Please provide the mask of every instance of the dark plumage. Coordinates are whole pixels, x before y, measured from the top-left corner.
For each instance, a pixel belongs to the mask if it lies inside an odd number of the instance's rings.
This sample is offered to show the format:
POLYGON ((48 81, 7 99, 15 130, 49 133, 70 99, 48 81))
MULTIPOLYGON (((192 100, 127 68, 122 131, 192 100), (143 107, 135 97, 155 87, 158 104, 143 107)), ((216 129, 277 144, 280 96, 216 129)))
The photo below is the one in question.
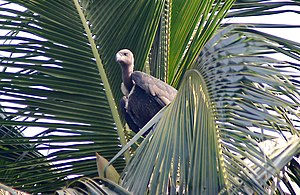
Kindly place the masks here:
POLYGON ((120 106, 123 114, 127 123, 132 130, 137 133, 151 118, 165 106, 169 104, 173 99, 177 93, 176 89, 175 89, 166 83, 147 74, 139 71, 133 71, 134 65, 134 57, 131 51, 127 49, 124 49, 119 51, 116 55, 116 61, 120 64, 122 71, 122 81, 121 88, 124 95, 120 102, 120 106))

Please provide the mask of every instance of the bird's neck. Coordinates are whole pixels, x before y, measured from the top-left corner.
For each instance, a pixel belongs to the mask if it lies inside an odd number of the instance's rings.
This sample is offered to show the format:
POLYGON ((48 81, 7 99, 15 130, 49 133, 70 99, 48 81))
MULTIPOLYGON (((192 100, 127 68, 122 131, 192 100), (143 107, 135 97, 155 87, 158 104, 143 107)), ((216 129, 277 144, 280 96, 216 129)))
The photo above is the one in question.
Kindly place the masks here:
POLYGON ((122 79, 125 86, 128 91, 129 92, 130 92, 133 86, 133 82, 131 78, 131 75, 133 71, 132 69, 126 69, 124 70, 123 68, 122 73, 122 79))

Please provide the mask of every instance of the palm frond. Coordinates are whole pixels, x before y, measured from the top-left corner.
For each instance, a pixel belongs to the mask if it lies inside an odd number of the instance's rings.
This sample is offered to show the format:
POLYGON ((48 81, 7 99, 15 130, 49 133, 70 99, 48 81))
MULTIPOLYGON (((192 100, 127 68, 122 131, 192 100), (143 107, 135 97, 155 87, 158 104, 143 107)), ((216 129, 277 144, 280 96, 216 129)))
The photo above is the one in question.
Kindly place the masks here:
MULTIPOLYGON (((271 177, 259 177, 259 172, 256 168, 245 170, 248 166, 244 164, 241 166, 241 159, 245 158, 253 163, 257 167, 263 170, 267 165, 272 171, 264 170, 274 175, 279 174, 278 170, 281 170, 293 157, 299 153, 299 117, 298 113, 299 105, 299 88, 294 81, 298 79, 297 71, 297 64, 293 64, 286 62, 282 62, 265 56, 264 54, 281 53, 292 53, 290 56, 297 60, 299 56, 294 52, 298 46, 287 40, 281 39, 275 39, 274 36, 260 36, 260 33, 249 33, 246 27, 236 31, 234 30, 228 33, 222 38, 224 31, 211 40, 200 56, 196 66, 200 71, 206 81, 212 100, 216 105, 216 119, 222 142, 224 158, 226 163, 227 170, 235 170, 229 173, 229 179, 234 187, 237 183, 236 177, 245 185, 252 190, 259 192, 263 192, 264 188, 268 188, 266 183, 271 177), (258 143, 271 139, 271 137, 283 137, 286 141, 281 151, 283 152, 290 148, 291 150, 280 157, 274 158, 259 147, 258 143), (293 142, 289 142, 286 138, 287 134, 297 136, 293 142), (282 160, 283 164, 277 164, 278 159, 282 160), (236 173, 236 167, 241 167, 240 171, 236 173), (286 69, 287 65, 291 69, 286 69), (256 190, 253 186, 257 186, 256 190)), ((241 190, 239 188, 235 188, 233 192, 241 190)))
POLYGON ((266 29, 270 28, 275 29, 295 29, 300 27, 297 23, 291 24, 288 22, 279 23, 274 21, 278 18, 283 18, 297 16, 300 12, 297 8, 299 7, 299 2, 295 0, 287 1, 262 1, 256 0, 250 1, 236 0, 232 7, 225 17, 222 23, 223 26, 228 26, 232 24, 236 24, 237 23, 246 25, 255 29, 262 29, 262 28, 266 29))
POLYGON ((109 180, 98 178, 92 178, 94 179, 86 178, 85 177, 71 183, 67 188, 61 190, 57 190, 55 194, 59 195, 68 194, 72 195, 85 194, 112 194, 125 195, 129 195, 130 193, 120 186, 117 185, 109 180))
MULTIPOLYGON (((298 78, 288 70, 282 70, 289 64, 268 57, 263 54, 279 52, 273 49, 280 43, 248 32, 246 27, 232 26, 220 32, 207 43, 191 70, 187 72, 176 98, 168 108, 160 120, 152 137, 148 136, 139 148, 131 162, 125 169, 122 186, 134 193, 144 193, 148 190, 152 193, 202 193, 213 194, 226 192, 235 193, 266 193, 266 189, 279 190, 278 184, 280 180, 270 177, 279 175, 281 170, 299 153, 299 88, 292 79, 298 78), (281 136, 280 147, 266 148, 261 145, 272 139, 281 136)), ((290 48, 285 45, 285 49, 290 48)))
POLYGON ((214 123, 210 119, 212 115, 206 90, 203 80, 196 70, 188 73, 178 93, 179 94, 167 109, 157 126, 152 138, 147 137, 137 151, 134 158, 125 171, 127 173, 123 179, 122 185, 132 192, 138 194, 143 193, 150 187, 150 194, 163 193, 175 194, 179 185, 179 193, 186 193, 197 194, 201 193, 214 194, 218 192, 220 187, 224 187, 224 180, 218 180, 218 171, 222 168, 218 166, 213 167, 212 164, 220 164, 217 160, 216 146, 218 145, 214 123), (197 174, 202 175, 198 177, 188 177, 189 174, 197 174), (141 160, 147 157, 147 161, 141 160), (210 187, 210 183, 216 184, 210 187), (206 175, 210 175, 209 179, 206 175))
MULTIPOLYGON (((72 1, 13 1, 23 6, 23 10, 18 10, 5 5, 1 6, 1 18, 6 19, 0 21, 1 29, 13 32, 5 36, 1 36, 1 88, 0 95, 3 117, 0 124, 7 126, 22 127, 22 131, 35 131, 37 126, 42 129, 42 133, 37 132, 28 138, 14 137, 1 137, 1 148, 10 147, 9 150, 1 150, 1 155, 8 156, 12 154, 20 155, 20 157, 11 159, 1 166, 0 171, 5 183, 11 186, 18 187, 22 186, 24 190, 45 191, 64 185, 72 174, 74 178, 83 175, 92 177, 97 175, 97 170, 95 162, 95 152, 99 152, 107 158, 112 158, 120 148, 120 139, 116 127, 123 129, 117 112, 113 113, 114 106, 110 103, 113 99, 108 96, 110 89, 108 83, 105 84, 103 74, 99 77, 99 71, 103 72, 100 59, 95 56, 95 47, 89 38, 80 14, 72 1), (48 155, 31 158, 21 158, 21 156, 38 150, 48 155), (31 146, 26 148, 15 147, 22 144, 31 146)), ((123 159, 119 159, 115 167, 120 172, 125 164, 123 159)))
POLYGON ((245 0, 237 0, 232 7, 232 8, 229 12, 226 17, 230 18, 231 17, 240 17, 259 16, 270 15, 284 13, 289 12, 300 13, 297 9, 292 9, 289 7, 294 6, 299 6, 299 2, 296 0, 287 1, 285 0, 279 1, 259 0, 243 1, 245 0))
POLYGON ((119 66, 115 61, 114 57, 118 50, 125 48, 131 49, 135 56, 135 70, 141 70, 144 68, 145 62, 151 48, 163 8, 165 1, 163 0, 152 2, 145 0, 138 0, 130 1, 124 0, 112 2, 108 0, 100 1, 80 1, 83 7, 84 13, 88 21, 92 24, 91 27, 92 32, 95 37, 95 41, 98 46, 102 61, 105 66, 106 73, 111 85, 112 90, 116 101, 118 104, 122 95, 120 90, 121 76, 121 72, 119 66))
POLYGON ((167 75, 168 77, 169 58, 170 48, 170 31, 171 21, 172 5, 172 1, 166 1, 164 7, 163 11, 160 18, 160 22, 153 43, 149 57, 148 56, 149 65, 145 67, 147 73, 147 68, 149 71, 149 73, 157 78, 166 82, 168 80, 167 75))
MULTIPOLYGON (((147 192, 154 193, 216 193, 220 192, 239 193, 263 193, 267 190, 283 192, 278 184, 281 180, 291 193, 295 193, 293 187, 299 185, 299 116, 299 43, 287 40, 258 31, 254 27, 294 27, 298 25, 250 24, 243 26, 230 26, 212 38, 224 18, 276 14, 288 11, 298 13, 296 9, 282 10, 285 5, 298 5, 298 1, 235 1, 216 0, 212 1, 158 1, 136 0, 132 1, 86 0, 77 1, 55 0, 14 0, 0 3, 0 30, 8 33, 0 35, 0 104, 1 108, 0 181, 10 186, 33 192, 50 192, 81 176, 92 177, 97 175, 95 151, 110 160, 125 143, 122 124, 115 105, 121 96, 120 85, 120 69, 114 61, 115 53, 122 48, 130 48, 136 55, 136 70, 145 69, 145 61, 149 62, 148 72, 180 88, 177 98, 169 107, 162 111, 164 117, 156 116, 152 122, 160 120, 152 137, 148 136, 137 150, 135 156, 125 170, 122 184, 128 191, 104 179, 97 182, 84 178, 70 186, 84 191, 109 193, 147 192), (288 56, 292 60, 282 62, 269 57, 279 53, 288 56), (265 142, 277 145, 272 148, 264 147, 265 142)), ((126 165, 122 157, 114 161, 114 166, 120 173, 126 165)), ((138 135, 126 147, 138 139, 138 135)))
POLYGON ((214 34, 227 12, 235 1, 214 0, 216 1, 195 1, 191 2, 183 1, 173 1, 172 16, 170 34, 170 58, 168 73, 168 82, 177 87, 179 84, 185 72, 195 61, 201 50, 206 43, 214 34))
POLYGON ((0 194, 3 195, 7 194, 16 195, 28 195, 30 194, 20 191, 18 191, 12 188, 0 183, 0 194))

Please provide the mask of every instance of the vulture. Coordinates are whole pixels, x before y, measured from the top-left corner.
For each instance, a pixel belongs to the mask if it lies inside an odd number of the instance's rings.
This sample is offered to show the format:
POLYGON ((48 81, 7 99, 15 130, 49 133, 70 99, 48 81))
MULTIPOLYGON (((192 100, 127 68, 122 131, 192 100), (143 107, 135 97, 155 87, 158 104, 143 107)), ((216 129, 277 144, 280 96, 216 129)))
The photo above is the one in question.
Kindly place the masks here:
POLYGON ((122 80, 121 89, 124 96, 120 99, 120 107, 126 121, 130 129, 131 129, 136 133, 148 123, 154 115, 158 112, 165 106, 169 104, 174 98, 177 92, 177 90, 171 86, 164 82, 152 76, 142 72, 138 71, 133 71, 134 67, 134 58, 133 54, 130 50, 126 49, 121 49, 116 55, 116 60, 119 64, 121 68, 122 74, 122 80))

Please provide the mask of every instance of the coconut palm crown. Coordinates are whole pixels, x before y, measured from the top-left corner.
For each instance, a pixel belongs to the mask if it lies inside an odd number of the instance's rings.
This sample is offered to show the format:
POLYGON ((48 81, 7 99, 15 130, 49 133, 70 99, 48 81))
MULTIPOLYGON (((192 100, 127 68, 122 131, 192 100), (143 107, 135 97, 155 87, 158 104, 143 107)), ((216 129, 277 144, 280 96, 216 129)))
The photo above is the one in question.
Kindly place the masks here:
POLYGON ((298 13, 299 1, 236 0, 192 0, 188 1, 174 0, 149 1, 145 0, 119 1, 97 0, 0 0, 0 86, 1 125, 0 132, 0 187, 13 193, 15 189, 31 193, 75 193, 162 194, 249 194, 284 193, 297 194, 300 185, 299 156, 300 147, 299 128, 299 103, 300 43, 263 32, 260 28, 273 28, 292 29, 300 26, 284 24, 250 23, 232 24, 235 18, 242 19, 253 16, 269 16, 289 12, 298 13), (118 107, 122 93, 120 89, 121 71, 114 58, 116 53, 123 48, 129 48, 135 55, 135 70, 143 71, 175 87, 178 91, 174 100, 164 108, 136 135, 126 125, 118 107), (151 128, 155 129, 145 137, 140 136, 151 128), (101 160, 105 165, 96 164, 96 158, 101 160), (277 56, 286 56, 283 60, 277 56))

